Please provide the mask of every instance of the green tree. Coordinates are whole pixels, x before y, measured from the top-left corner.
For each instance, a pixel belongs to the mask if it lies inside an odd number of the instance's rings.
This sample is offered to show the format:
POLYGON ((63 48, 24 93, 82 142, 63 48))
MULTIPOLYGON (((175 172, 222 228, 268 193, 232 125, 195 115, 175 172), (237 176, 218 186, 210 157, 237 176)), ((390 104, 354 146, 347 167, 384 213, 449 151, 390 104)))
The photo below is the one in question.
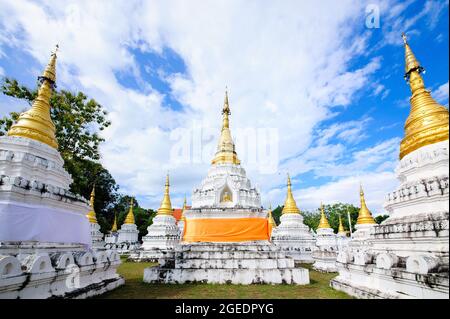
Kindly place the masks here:
POLYGON ((274 209, 272 211, 272 215, 277 225, 281 224, 280 223, 280 219, 282 212, 282 210, 284 206, 279 206, 279 205, 274 209))
POLYGON ((379 224, 380 224, 390 216, 385 214, 383 215, 379 215, 374 218, 378 225, 379 224))

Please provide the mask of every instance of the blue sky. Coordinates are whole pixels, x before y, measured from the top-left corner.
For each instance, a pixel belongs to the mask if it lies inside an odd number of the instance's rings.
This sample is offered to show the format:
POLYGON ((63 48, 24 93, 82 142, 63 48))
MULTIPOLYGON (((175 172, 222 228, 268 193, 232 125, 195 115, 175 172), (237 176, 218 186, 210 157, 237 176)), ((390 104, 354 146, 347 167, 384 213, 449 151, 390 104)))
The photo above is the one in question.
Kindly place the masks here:
MULTIPOLYGON (((190 1, 188 6, 184 1, 109 1, 47 1, 37 2, 0 0, 0 74, 18 79, 22 83, 33 87, 56 42, 61 48, 58 59, 58 86, 65 89, 80 90, 99 101, 108 110, 112 125, 104 134, 106 141, 102 147, 102 162, 114 176, 124 192, 136 195, 142 206, 157 208, 161 199, 165 172, 170 171, 172 183, 172 198, 175 206, 181 205, 184 194, 188 196, 206 175, 220 129, 220 113, 225 85, 229 88, 232 115, 231 128, 244 166, 251 180, 260 189, 263 204, 282 204, 285 194, 285 174, 290 171, 294 184, 294 194, 301 209, 315 209, 320 203, 347 202, 358 204, 358 189, 360 180, 365 187, 368 205, 375 214, 382 213, 385 194, 398 185, 394 173, 404 122, 409 112, 409 88, 403 79, 404 61, 401 32, 406 32, 415 55, 426 69, 425 83, 437 100, 448 107, 448 1, 318 1, 314 3, 243 1, 190 1), (261 162, 252 162, 241 132, 245 130, 272 129, 277 141, 277 168, 269 172, 261 170, 261 162), (174 160, 173 151, 184 139, 191 149, 190 160, 181 163, 174 160), (379 12, 380 28, 368 28, 366 22, 372 11, 366 12, 372 3, 379 12), (197 132, 202 132, 201 148, 205 153, 201 160, 193 160, 198 149, 194 146, 197 132)), ((0 100, 0 115, 24 109, 26 105, 3 96, 0 100)))

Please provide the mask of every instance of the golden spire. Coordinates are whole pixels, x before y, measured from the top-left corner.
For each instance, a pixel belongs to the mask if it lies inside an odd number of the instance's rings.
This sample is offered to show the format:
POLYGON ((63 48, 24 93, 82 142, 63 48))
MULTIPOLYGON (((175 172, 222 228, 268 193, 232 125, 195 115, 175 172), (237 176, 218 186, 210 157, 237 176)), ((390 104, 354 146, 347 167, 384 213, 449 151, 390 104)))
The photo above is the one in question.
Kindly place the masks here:
POLYGON ((183 221, 187 220, 186 219, 184 213, 186 209, 187 205, 186 195, 185 194, 184 199, 182 210, 181 216, 180 220, 183 221))
POLYGON ((90 206, 91 210, 89 212, 86 216, 88 217, 90 223, 97 224, 96 214, 95 211, 94 207, 95 193, 95 183, 94 185, 91 192, 90 199, 90 206))
POLYGON ((114 218, 114 222, 111 229, 111 232, 117 232, 118 227, 117 226, 117 215, 115 214, 114 218))
POLYGON ((273 228, 277 227, 277 226, 272 214, 272 209, 271 204, 269 208, 268 219, 269 225, 273 226, 271 227, 273 228))
POLYGON ((375 220, 373 218, 371 213, 367 207, 365 201, 363 189, 361 184, 360 186, 360 210, 358 216, 356 225, 357 224, 376 224, 375 220))
POLYGON ((402 34, 405 48, 405 78, 408 82, 410 86, 412 94, 410 100, 411 107, 409 115, 404 126, 405 132, 405 136, 401 142, 400 149, 400 160, 406 155, 424 146, 442 141, 448 140, 449 136, 449 116, 448 109, 438 103, 432 98, 429 90, 426 90, 421 74, 424 70, 415 57, 407 41, 405 34, 402 34))
POLYGON ((323 204, 321 202, 321 214, 320 223, 319 221, 318 229, 325 228, 331 228, 328 221, 326 216, 324 210, 323 204))
POLYGON ((287 176, 287 195, 282 212, 282 214, 293 213, 300 213, 300 211, 297 206, 296 203, 296 202, 292 194, 291 187, 291 181, 288 173, 287 176))
POLYGON ((55 126, 50 116, 50 106, 49 102, 54 86, 55 88, 56 74, 55 68, 56 64, 56 54, 58 47, 57 45, 55 50, 52 54, 48 64, 42 75, 38 78, 41 83, 38 94, 31 107, 28 111, 21 113, 16 123, 12 125, 7 134, 7 135, 28 138, 44 143, 54 148, 59 147, 55 135, 55 126))
POLYGON ((133 210, 133 202, 134 204, 133 198, 131 198, 130 203, 129 211, 124 222, 124 224, 135 224, 135 220, 133 210))
POLYGON ((157 212, 157 215, 172 215, 173 213, 170 197, 169 190, 169 174, 167 174, 166 179, 164 196, 162 201, 160 207, 157 212))
POLYGON ((338 234, 344 234, 346 235, 345 229, 344 229, 342 221, 341 215, 339 215, 339 221, 338 234))
POLYGON ((213 160, 212 159, 212 164, 221 164, 225 163, 240 164, 240 162, 237 156, 234 143, 232 139, 231 134, 229 127, 229 115, 231 114, 228 99, 228 94, 225 90, 225 95, 224 104, 222 112, 223 117, 223 121, 220 139, 218 144, 217 151, 213 160))

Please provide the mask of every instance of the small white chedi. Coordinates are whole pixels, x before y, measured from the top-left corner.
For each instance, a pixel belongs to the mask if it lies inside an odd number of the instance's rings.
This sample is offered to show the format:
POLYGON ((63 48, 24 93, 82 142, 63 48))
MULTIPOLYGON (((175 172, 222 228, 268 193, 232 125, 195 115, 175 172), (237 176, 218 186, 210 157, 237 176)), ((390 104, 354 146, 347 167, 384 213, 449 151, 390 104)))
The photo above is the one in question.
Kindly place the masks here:
POLYGON ((316 242, 317 250, 316 248, 312 255, 315 261, 313 265, 313 269, 323 272, 337 272, 336 263, 337 251, 338 247, 337 245, 336 236, 333 230, 329 224, 328 220, 325 214, 323 205, 321 203, 321 216, 319 224, 316 233, 316 242))
POLYGON ((137 230, 137 226, 135 223, 135 219, 133 211, 133 207, 134 203, 133 198, 131 198, 129 210, 127 214, 124 222, 121 227, 118 231, 117 242, 116 246, 118 252, 122 255, 127 255, 136 250, 139 249, 140 245, 138 238, 139 231, 137 230))
POLYGON ((148 234, 142 238, 143 243, 140 249, 131 254, 129 258, 135 261, 154 261, 164 256, 167 252, 172 251, 175 246, 180 240, 179 232, 180 232, 173 215, 173 211, 170 198, 169 187, 169 175, 167 175, 166 179, 164 196, 156 215, 153 219, 152 224, 147 228, 148 234))
POLYGON ((308 226, 303 223, 303 218, 293 196, 291 188, 291 181, 288 174, 287 181, 287 195, 280 219, 280 223, 272 233, 272 241, 275 245, 280 246, 285 253, 299 262, 306 263, 313 263, 312 253, 315 248, 315 240, 314 235, 308 226))
POLYGON ((42 76, 39 77, 40 85, 37 96, 29 110, 21 114, 6 136, 0 137, 0 298, 83 298, 103 293, 124 283, 123 279, 115 272, 120 262, 119 256, 112 250, 91 250, 92 242, 90 223, 86 215, 91 209, 85 199, 68 191, 73 179, 63 167, 64 162, 57 149, 58 145, 55 136, 55 127, 50 116, 50 99, 56 80, 56 52, 54 52, 42 76))
POLYGON ((117 216, 118 215, 115 215, 112 227, 108 234, 105 234, 105 247, 108 248, 117 249, 118 235, 117 216))
POLYGON ((339 276, 331 281, 331 286, 355 296, 363 298, 449 298, 449 189, 448 174, 449 170, 448 141, 449 132, 448 121, 448 109, 438 104, 426 89, 421 74, 424 70, 416 59, 403 34, 405 48, 406 72, 405 76, 410 86, 412 94, 410 99, 411 110, 405 125, 405 135, 400 146, 400 161, 395 172, 401 184, 394 192, 388 194, 385 206, 390 216, 378 226, 369 227, 364 246, 353 248, 351 243, 347 252, 340 253, 338 257, 339 276))
POLYGON ((92 247, 95 249, 104 249, 105 247, 105 243, 103 239, 103 233, 101 233, 100 229, 100 225, 98 224, 94 207, 95 195, 95 186, 94 184, 90 197, 90 203, 89 201, 90 210, 87 216, 90 223, 91 234, 92 240, 92 247))
POLYGON ((227 283, 240 284, 266 283, 273 284, 309 284, 309 270, 295 267, 293 259, 288 257, 276 246, 270 243, 268 211, 261 207, 259 192, 251 184, 237 156, 229 127, 229 119, 230 111, 227 93, 222 113, 223 117, 222 129, 216 154, 206 177, 192 194, 192 207, 184 210, 183 236, 181 243, 159 260, 159 265, 144 269, 144 281, 150 283, 160 282, 169 283, 202 282, 223 284, 227 283))

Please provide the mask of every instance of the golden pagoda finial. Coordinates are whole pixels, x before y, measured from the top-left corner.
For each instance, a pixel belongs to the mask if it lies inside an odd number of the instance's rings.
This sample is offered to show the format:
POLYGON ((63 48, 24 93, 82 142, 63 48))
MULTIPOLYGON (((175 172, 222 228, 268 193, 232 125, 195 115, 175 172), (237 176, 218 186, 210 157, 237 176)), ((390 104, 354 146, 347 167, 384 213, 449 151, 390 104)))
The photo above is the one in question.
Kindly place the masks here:
POLYGON ((362 184, 360 184, 360 210, 358 216, 356 225, 357 224, 376 224, 375 220, 373 218, 371 213, 367 207, 365 200, 362 184))
POLYGON ((157 212, 157 215, 172 215, 173 213, 170 197, 169 188, 169 174, 167 174, 166 177, 165 190, 163 199, 161 203, 160 207, 157 212))
POLYGON ((135 220, 133 210, 133 206, 134 202, 133 198, 131 198, 130 203, 129 211, 124 222, 124 224, 135 224, 135 220))
POLYGON ((56 49, 52 54, 48 64, 42 75, 38 78, 41 83, 38 94, 31 107, 28 111, 21 113, 16 123, 12 125, 7 134, 10 136, 15 136, 33 139, 48 145, 54 148, 58 148, 58 144, 55 135, 55 126, 50 115, 50 98, 56 82, 56 49))
POLYGON ((112 226, 111 231, 112 233, 117 232, 118 229, 117 224, 117 215, 115 214, 114 218, 114 222, 112 226))
POLYGON ((405 123, 405 136, 401 142, 400 149, 400 160, 406 155, 424 146, 447 140, 449 137, 449 114, 448 109, 436 102, 431 96, 430 91, 426 89, 421 73, 425 70, 416 59, 407 41, 406 35, 403 32, 402 36, 405 48, 405 78, 409 83, 412 94, 410 100, 411 108, 410 113, 405 123))
POLYGON ((318 227, 318 229, 327 228, 331 228, 328 221, 326 216, 324 210, 323 204, 321 202, 321 216, 320 221, 318 227))
POLYGON ((90 223, 97 224, 97 220, 95 211, 94 207, 95 195, 95 183, 94 183, 90 196, 90 207, 91 209, 86 216, 88 217, 90 223))
POLYGON ((344 234, 346 235, 345 229, 344 229, 341 216, 339 213, 339 221, 338 234, 344 234))
POLYGON ((186 219, 184 213, 187 207, 186 193, 184 196, 184 200, 182 210, 181 216, 180 220, 185 221, 186 219))
POLYGON ((222 128, 216 153, 214 159, 212 160, 212 164, 221 164, 228 163, 235 164, 239 165, 240 163, 235 150, 235 146, 233 141, 229 127, 229 116, 231 113, 229 105, 227 89, 225 92, 224 105, 222 110, 223 120, 222 128))
POLYGON ((277 226, 277 225, 273 217, 272 212, 272 207, 270 204, 269 209, 268 218, 269 226, 270 224, 272 228, 278 227, 277 226))
POLYGON ((289 174, 287 174, 287 195, 282 212, 282 214, 295 213, 300 213, 300 211, 297 206, 296 203, 296 202, 293 196, 291 188, 291 182, 289 174))

